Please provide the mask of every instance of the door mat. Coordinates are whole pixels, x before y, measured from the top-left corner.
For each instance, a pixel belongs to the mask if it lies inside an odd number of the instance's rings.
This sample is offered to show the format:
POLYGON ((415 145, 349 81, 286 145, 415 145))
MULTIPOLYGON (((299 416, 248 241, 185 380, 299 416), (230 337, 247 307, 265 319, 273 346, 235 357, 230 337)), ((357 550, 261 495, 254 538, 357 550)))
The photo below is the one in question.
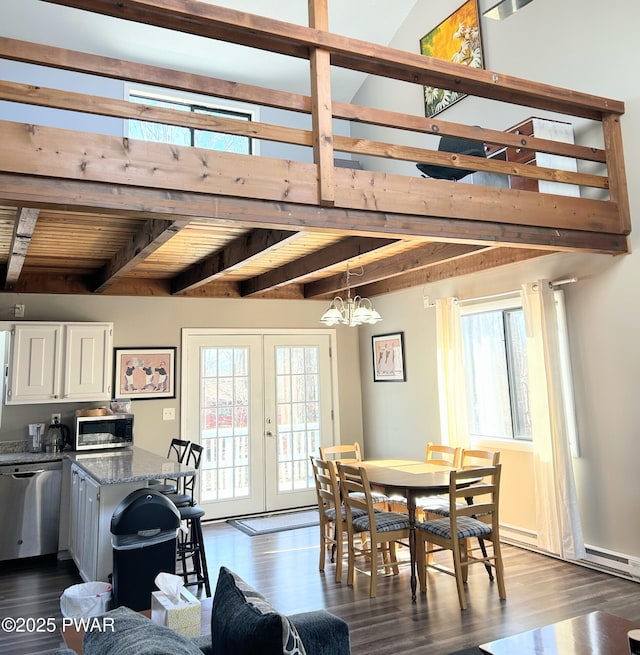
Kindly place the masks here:
POLYGON ((250 536, 304 528, 319 524, 318 509, 313 509, 266 516, 250 517, 239 519, 230 519, 226 522, 250 536))

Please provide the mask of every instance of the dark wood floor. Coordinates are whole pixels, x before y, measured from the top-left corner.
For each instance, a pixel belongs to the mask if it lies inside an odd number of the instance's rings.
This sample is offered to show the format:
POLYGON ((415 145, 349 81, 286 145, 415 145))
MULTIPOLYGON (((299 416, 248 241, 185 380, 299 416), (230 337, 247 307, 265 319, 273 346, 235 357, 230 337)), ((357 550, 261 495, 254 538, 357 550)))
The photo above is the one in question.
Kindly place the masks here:
MULTIPOLYGON (((350 626, 353 655, 425 655, 443 655, 462 648, 598 609, 604 610, 631 620, 640 621, 640 587, 636 583, 509 546, 504 548, 508 600, 501 603, 482 566, 471 567, 468 589, 469 610, 460 612, 453 578, 437 572, 430 574, 428 593, 411 604, 408 569, 379 581, 377 599, 368 598, 368 577, 359 573, 353 588, 334 582, 332 565, 328 562, 325 574, 318 572, 318 527, 250 537, 225 523, 205 525, 208 559, 213 588, 220 565, 227 566, 259 590, 280 610, 287 613, 325 608, 346 620, 350 626)), ((35 560, 0 564, 0 616, 60 617, 59 597, 65 588, 80 581, 73 563, 40 558, 35 560)), ((32 655, 49 653, 61 643, 58 634, 16 635, 0 631, 0 652, 4 655, 32 655)))

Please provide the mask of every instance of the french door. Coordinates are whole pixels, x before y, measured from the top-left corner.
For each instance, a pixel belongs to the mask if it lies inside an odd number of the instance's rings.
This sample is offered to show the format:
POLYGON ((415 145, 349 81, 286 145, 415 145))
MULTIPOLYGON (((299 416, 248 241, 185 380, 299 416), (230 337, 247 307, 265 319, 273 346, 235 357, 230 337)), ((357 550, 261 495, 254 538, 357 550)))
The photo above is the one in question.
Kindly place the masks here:
POLYGON ((315 504, 315 486, 308 456, 316 453, 319 446, 333 442, 333 391, 330 352, 330 334, 315 333, 275 334, 220 334, 199 330, 185 330, 183 338, 183 387, 182 436, 205 446, 199 474, 200 482, 199 504, 205 509, 207 518, 218 518, 298 507, 315 504))

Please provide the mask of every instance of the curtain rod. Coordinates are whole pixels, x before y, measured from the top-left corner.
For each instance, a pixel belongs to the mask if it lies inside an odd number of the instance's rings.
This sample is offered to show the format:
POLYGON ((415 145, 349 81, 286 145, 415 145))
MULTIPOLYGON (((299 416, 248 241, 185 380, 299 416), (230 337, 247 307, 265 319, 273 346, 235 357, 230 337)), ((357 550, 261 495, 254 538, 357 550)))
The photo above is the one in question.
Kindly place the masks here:
MULTIPOLYGON (((467 298, 458 298, 457 301, 459 304, 466 303, 491 300, 513 296, 519 294, 521 290, 512 290, 510 291, 487 295, 467 298)), ((575 277, 563 279, 549 282, 552 287, 556 287, 577 282, 579 278, 575 277)), ((423 296, 424 304, 424 309, 428 308, 435 307, 435 303, 429 303, 429 296, 423 296)), ((536 288, 537 284, 533 286, 536 288)))

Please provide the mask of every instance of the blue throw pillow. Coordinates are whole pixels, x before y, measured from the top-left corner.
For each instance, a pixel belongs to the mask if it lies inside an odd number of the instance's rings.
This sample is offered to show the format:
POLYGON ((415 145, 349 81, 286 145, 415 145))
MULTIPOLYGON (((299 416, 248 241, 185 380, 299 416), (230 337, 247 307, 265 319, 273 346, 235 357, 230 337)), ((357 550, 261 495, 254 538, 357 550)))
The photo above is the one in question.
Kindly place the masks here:
POLYGON ((230 653, 240 655, 307 655, 297 631, 287 617, 279 613, 256 591, 236 575, 225 567, 221 566, 213 601, 211 625, 212 633, 212 645, 215 653, 230 653))

